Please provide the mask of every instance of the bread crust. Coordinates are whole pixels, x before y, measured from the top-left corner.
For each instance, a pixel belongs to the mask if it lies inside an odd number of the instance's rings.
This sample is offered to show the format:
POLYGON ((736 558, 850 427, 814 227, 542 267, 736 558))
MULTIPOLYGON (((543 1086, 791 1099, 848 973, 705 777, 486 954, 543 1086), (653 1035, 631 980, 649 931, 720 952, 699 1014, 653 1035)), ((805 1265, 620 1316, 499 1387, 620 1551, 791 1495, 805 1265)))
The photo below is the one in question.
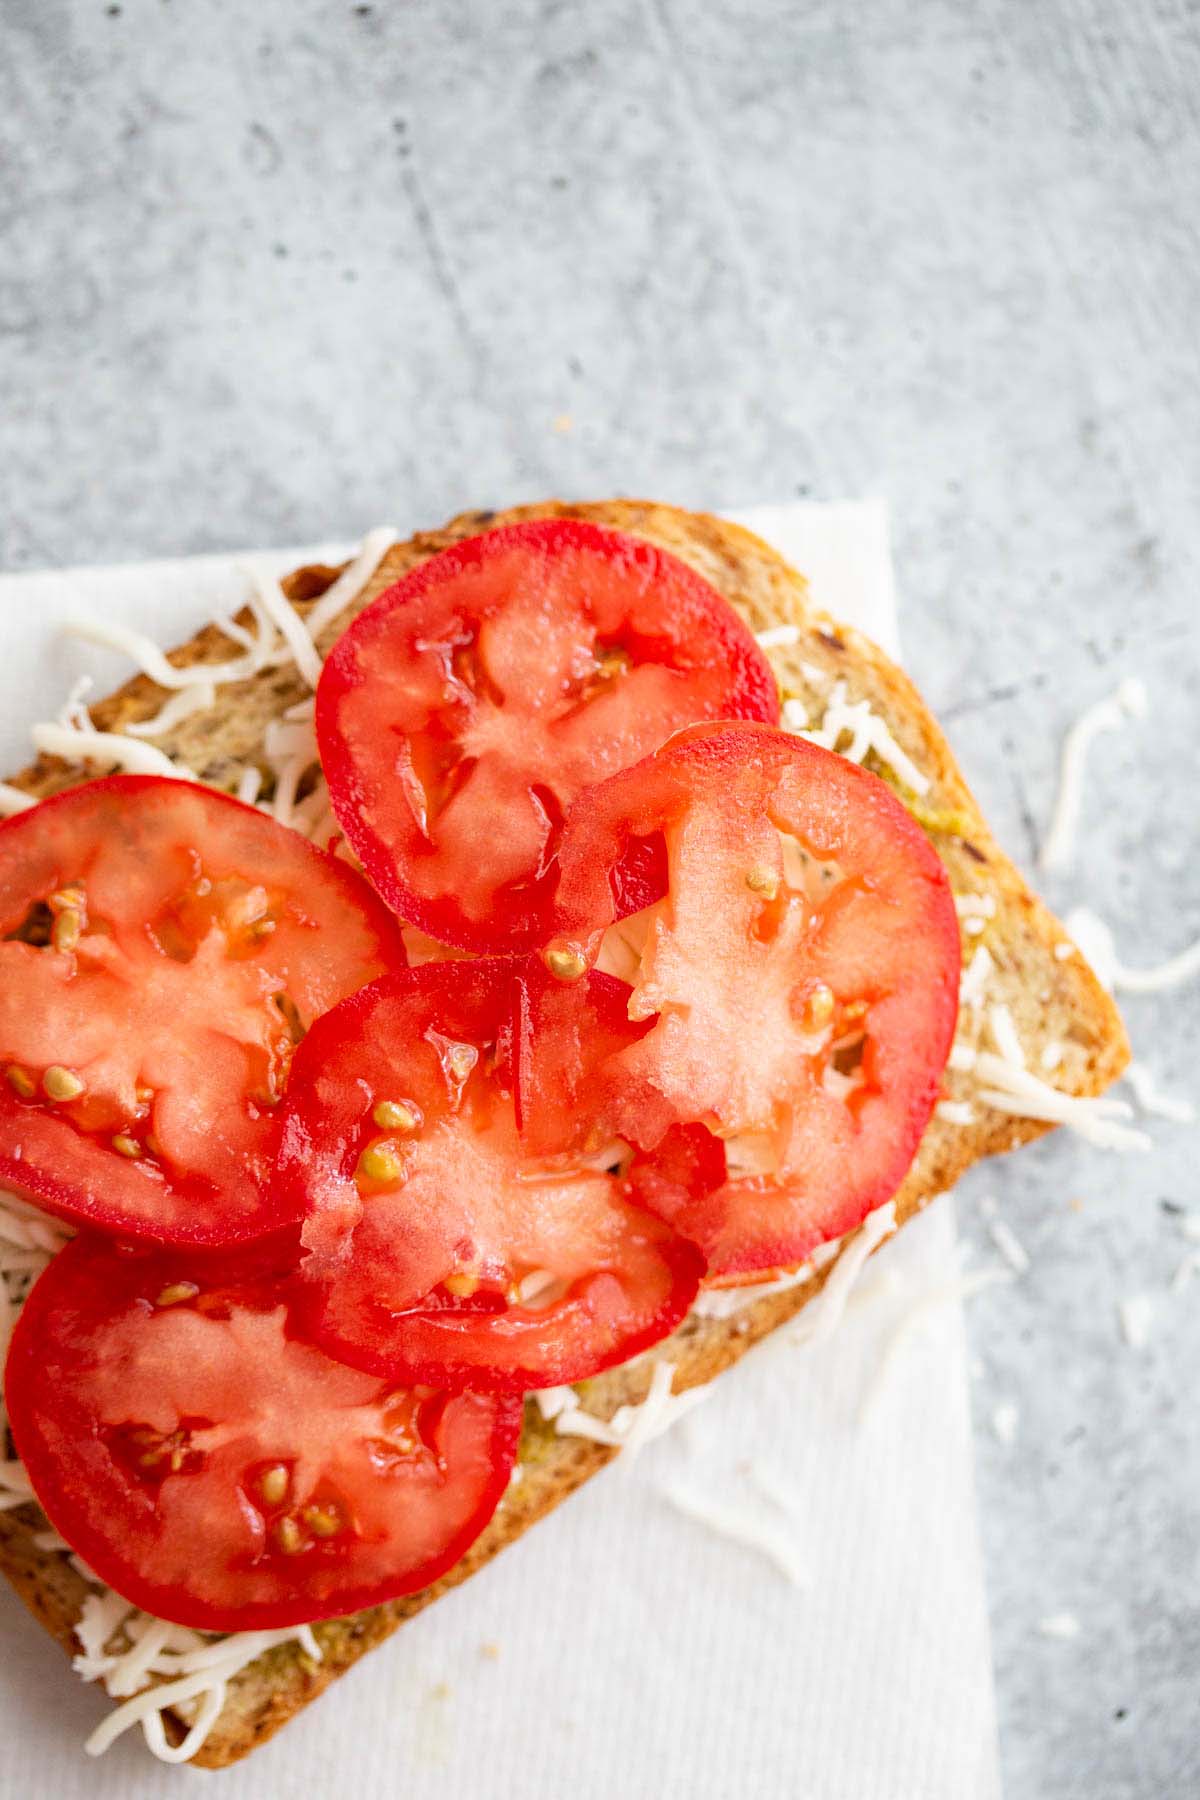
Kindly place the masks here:
MULTIPOLYGON (((831 680, 845 679, 853 699, 867 699, 931 785, 921 802, 899 790, 928 832, 959 894, 984 892, 995 897, 995 914, 972 944, 986 944, 994 964, 988 997, 1007 1005, 1023 1044, 1035 1051, 1053 1040, 1065 1047, 1056 1084, 1076 1095, 1096 1095, 1117 1078, 1129 1059, 1128 1042, 1117 1010, 1059 924, 995 843, 938 726, 908 677, 862 634, 832 620, 812 604, 803 578, 753 533, 720 519, 645 501, 619 499, 593 503, 546 502, 499 512, 464 512, 442 528, 396 545, 320 646, 323 652, 357 612, 407 571, 454 542, 500 525, 544 517, 577 517, 632 533, 675 553, 718 588, 756 632, 781 623, 798 627, 799 643, 769 653, 783 688, 818 711, 831 680)), ((455 1568, 425 1591, 316 1629, 323 1656, 318 1665, 292 1644, 270 1652, 233 1679, 223 1713, 193 1761, 210 1769, 229 1765, 265 1740, 399 1625, 484 1564, 608 1462, 616 1452, 583 1439, 558 1436, 529 1402, 521 1448, 522 1480, 510 1490, 490 1525, 455 1568)), ((602 1418, 645 1397, 656 1361, 673 1363, 675 1392, 707 1382, 798 1313, 823 1286, 836 1261, 801 1285, 751 1302, 727 1320, 692 1317, 650 1355, 584 1383, 588 1411, 602 1418)), ((157 741, 204 780, 231 790, 260 745, 266 725, 308 692, 290 666, 221 688, 215 706, 188 718, 157 741)), ((70 1654, 77 1650, 73 1628, 89 1589, 63 1555, 37 1549, 32 1537, 45 1523, 34 1506, 0 1514, 0 1567, 31 1611, 70 1654)), ((910 1218, 976 1161, 1038 1137, 1048 1125, 983 1109, 968 1126, 933 1118, 895 1202, 898 1223, 910 1218)), ((90 709, 98 730, 118 732, 160 710, 165 692, 142 675, 90 709)), ((13 779, 12 784, 41 799, 95 773, 43 755, 13 779)), ((169 656, 180 667, 228 660, 229 641, 212 625, 169 656)), ((298 569, 283 586, 303 614, 336 576, 335 568, 298 569)))

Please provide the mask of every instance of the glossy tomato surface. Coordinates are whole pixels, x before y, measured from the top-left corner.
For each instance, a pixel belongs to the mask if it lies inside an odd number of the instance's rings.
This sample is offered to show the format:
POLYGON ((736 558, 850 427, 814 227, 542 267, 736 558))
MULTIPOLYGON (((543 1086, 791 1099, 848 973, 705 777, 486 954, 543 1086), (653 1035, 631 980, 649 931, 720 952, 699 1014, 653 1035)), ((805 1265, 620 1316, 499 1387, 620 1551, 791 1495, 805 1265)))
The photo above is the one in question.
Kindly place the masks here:
POLYGON ((629 1025, 623 985, 599 976, 566 989, 550 979, 537 961, 486 960, 432 964, 390 975, 339 1007, 316 1025, 296 1057, 281 1126, 278 1178, 290 1208, 304 1207, 302 1275, 311 1296, 305 1327, 334 1354, 367 1369, 411 1380, 519 1391, 582 1378, 632 1356, 667 1334, 691 1305, 704 1267, 699 1252, 643 1206, 644 1186, 669 1207, 715 1174, 685 1134, 671 1134, 657 1159, 634 1159, 628 1145, 597 1132, 589 1087, 598 1062, 634 1041, 643 1028, 629 1025))
MULTIPOLYGON (((327 659, 317 699, 317 735, 335 812, 370 878, 401 917, 440 941, 482 953, 523 950, 541 944, 555 880, 554 858, 565 810, 581 788, 635 762, 685 724, 722 717, 778 718, 778 693, 770 668, 747 628, 717 591, 680 560, 642 540, 576 520, 551 519, 509 526, 457 544, 415 569, 357 616, 327 659)), ((638 887, 635 846, 625 881, 638 887)))
POLYGON ((212 1259, 181 1252, 134 1253, 89 1235, 78 1238, 49 1265, 22 1310, 7 1361, 6 1400, 16 1447, 48 1519, 104 1582, 154 1616, 203 1630, 232 1631, 298 1624, 349 1613, 424 1587, 457 1561, 489 1520, 508 1483, 520 1430, 521 1406, 516 1398, 406 1390, 338 1363, 291 1332, 284 1289, 268 1280, 211 1276, 212 1259))
POLYGON ((296 1043, 313 1019, 405 956, 397 925, 361 876, 256 810, 206 788, 166 778, 117 776, 72 789, 0 825, 0 1182, 73 1222, 156 1242, 225 1243, 258 1236, 283 1222, 278 1195, 267 1177, 266 1143, 296 1043))
POLYGON ((846 759, 766 726, 704 726, 680 735, 655 756, 580 796, 570 816, 560 852, 558 934, 549 954, 611 967, 631 982, 630 1016, 650 1026, 638 1040, 607 1058, 597 1078, 609 1090, 605 1116, 612 1129, 648 1149, 679 1124, 703 1124, 724 1143, 728 1179, 711 1191, 663 1206, 664 1214, 705 1250, 714 1278, 798 1264, 819 1244, 846 1232, 897 1189, 934 1106, 955 1027, 960 959, 958 923, 946 872, 923 833, 882 781, 846 759), (661 898, 621 921, 622 901, 610 878, 630 842, 658 837, 666 873, 661 898))

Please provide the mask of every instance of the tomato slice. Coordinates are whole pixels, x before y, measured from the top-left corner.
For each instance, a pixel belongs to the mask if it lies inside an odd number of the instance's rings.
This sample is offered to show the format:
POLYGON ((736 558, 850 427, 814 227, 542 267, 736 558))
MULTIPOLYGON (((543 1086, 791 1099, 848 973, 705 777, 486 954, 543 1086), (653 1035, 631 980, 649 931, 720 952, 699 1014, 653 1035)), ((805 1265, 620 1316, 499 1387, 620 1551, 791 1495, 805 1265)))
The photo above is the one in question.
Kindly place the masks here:
POLYGON ((483 953, 529 949, 541 945, 555 878, 554 857, 565 810, 582 787, 635 762, 685 724, 723 717, 778 718, 778 693, 770 668, 749 631, 721 596, 686 564, 646 542, 578 520, 550 519, 505 527, 455 545, 416 568, 359 615, 327 658, 317 697, 317 734, 334 810, 370 878, 401 917, 445 943, 483 953))
POLYGON ((698 1251, 641 1205, 644 1187, 660 1205, 678 1203, 690 1182, 712 1178, 686 1136, 674 1133, 652 1170, 631 1165, 630 1147, 597 1133, 588 1093, 596 1062, 640 1035, 626 1020, 627 990, 601 975, 567 990, 550 979, 536 960, 485 959, 431 964, 394 974, 366 989, 319 1021, 297 1055, 281 1121, 278 1179, 293 1204, 306 1206, 301 1273, 311 1295, 304 1328, 332 1354, 370 1371, 425 1383, 519 1391, 582 1378, 629 1357, 666 1335, 687 1312, 704 1269, 698 1251))
POLYGON ((908 1168, 936 1100, 957 1016, 960 939, 947 874, 924 834, 881 780, 843 758, 766 726, 697 726, 642 763, 579 796, 560 848, 559 934, 546 953, 560 969, 618 955, 631 985, 630 1017, 651 1022, 650 1031, 606 1060, 597 1080, 609 1089, 605 1115, 613 1130, 648 1148, 679 1123, 706 1124, 724 1143, 728 1178, 711 1191, 658 1201, 663 1214, 704 1249, 714 1278, 798 1264, 819 1244, 846 1232, 895 1191, 908 1168), (610 878, 631 837, 644 841, 660 834, 667 870, 666 892, 647 910, 614 926, 623 904, 610 878))
POLYGON ((521 1402, 515 1398, 401 1388, 333 1360, 290 1329, 285 1287, 267 1280, 209 1279, 214 1260, 177 1251, 138 1255, 86 1234, 67 1247, 40 1277, 16 1324, 7 1366, 6 1399, 14 1441, 47 1518, 105 1583, 152 1615, 195 1628, 220 1632, 291 1625, 347 1614, 424 1587, 455 1563, 484 1527, 506 1489, 521 1429, 521 1402))
POLYGON ((204 787, 165 778, 117 776, 72 789, 0 825, 0 1111, 0 1182, 67 1219, 135 1239, 196 1244, 246 1240, 284 1222, 278 1193, 267 1180, 266 1144, 295 1043, 315 1017, 405 956, 396 922, 356 872, 254 809, 204 787))

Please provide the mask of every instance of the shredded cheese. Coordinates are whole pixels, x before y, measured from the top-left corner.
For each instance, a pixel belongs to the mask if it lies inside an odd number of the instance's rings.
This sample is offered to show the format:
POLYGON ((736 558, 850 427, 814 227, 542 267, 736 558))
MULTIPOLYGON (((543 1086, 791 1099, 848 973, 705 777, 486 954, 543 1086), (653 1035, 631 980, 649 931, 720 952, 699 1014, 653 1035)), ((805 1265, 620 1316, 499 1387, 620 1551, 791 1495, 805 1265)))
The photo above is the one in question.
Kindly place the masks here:
POLYGON ((990 1006, 988 1013, 988 1025, 996 1049, 1005 1060, 1016 1067, 1024 1067, 1026 1060, 1008 1005, 996 1003, 990 1006))
POLYGON ((765 649, 794 646, 800 641, 801 633, 795 624, 781 624, 766 629, 756 634, 756 641, 760 648, 765 649))
POLYGON ((1151 1149, 1151 1141, 1144 1133, 1118 1122, 1132 1117, 1132 1109, 1127 1103, 1105 1096, 1083 1098, 1061 1092, 1028 1071, 991 1052, 978 1051, 973 1068, 980 1084, 974 1095, 977 1101, 997 1111, 1066 1126, 1095 1146, 1120 1151, 1143 1151, 1151 1149))
POLYGON ((1151 1325, 1155 1311, 1155 1303, 1152 1297, 1146 1294, 1136 1294, 1123 1298, 1118 1304, 1118 1312, 1121 1331, 1127 1345, 1135 1349, 1143 1347, 1148 1340, 1151 1325))
POLYGON ((198 681, 174 694, 152 718, 127 724, 124 729, 128 735, 139 737, 155 737, 171 729, 193 714, 214 705, 216 697, 216 686, 210 681, 198 681))
POLYGON ((357 598, 372 577, 387 552, 397 540, 397 533, 391 527, 378 527, 368 532, 363 539, 358 553, 309 611, 306 621, 306 629, 312 640, 317 641, 353 600, 357 598))
POLYGON ((941 1100, 934 1108, 935 1117, 946 1123, 964 1127, 972 1125, 977 1117, 974 1107, 966 1101, 941 1100))
POLYGON ((36 797, 26 793, 8 783, 0 782, 0 817, 10 817, 29 809, 37 804, 36 797))
POLYGON ((31 735, 35 750, 76 763, 91 763, 108 768, 119 768, 132 773, 161 775, 192 780, 192 773, 174 762, 157 748, 122 734, 105 733, 49 721, 33 725, 31 735))
POLYGON ((708 1493, 698 1493, 678 1482, 660 1489, 664 1499, 680 1513, 718 1535, 729 1539, 763 1555, 776 1566, 793 1585, 800 1587, 808 1585, 808 1573, 801 1555, 788 1537, 774 1525, 747 1510, 714 1500, 708 1493))
POLYGON ((960 1006, 965 1009, 982 1005, 990 977, 995 967, 994 960, 986 946, 980 946, 975 951, 970 963, 963 971, 960 982, 960 1006))
POLYGON ((300 674, 314 691, 319 681, 322 663, 309 629, 288 600, 278 581, 257 569, 252 568, 247 570, 264 613, 281 636, 300 674))
POLYGON ((1042 1618, 1038 1624, 1038 1630, 1041 1635, 1048 1638, 1066 1640, 1073 1639, 1079 1635, 1080 1625, 1076 1617, 1068 1612, 1061 1612, 1042 1618))
POLYGON ((1027 1272, 1031 1265, 1029 1255, 1011 1227, 1002 1218, 993 1218, 988 1225, 989 1234, 997 1249, 1014 1272, 1019 1275, 1027 1272))
POLYGON ((647 1396, 639 1405, 622 1404, 608 1422, 586 1412, 576 1391, 569 1386, 540 1390, 533 1397, 544 1420, 553 1421, 558 1435, 576 1436, 628 1451, 627 1461, 709 1396, 707 1386, 694 1387, 678 1395, 673 1393, 674 1364, 666 1360, 655 1363, 647 1396))
POLYGON ((1145 1064, 1135 1061, 1127 1066, 1123 1078, 1133 1090, 1138 1105, 1143 1113, 1159 1116, 1180 1124, 1193 1123, 1196 1116, 1195 1109, 1190 1101, 1166 1095, 1159 1089, 1156 1078, 1145 1064))
POLYGON ((992 1267, 964 1274, 936 1284, 915 1296, 908 1309, 891 1331, 874 1372, 864 1392, 860 1406, 860 1421, 865 1423, 874 1410, 904 1349, 928 1322, 930 1317, 949 1304, 964 1301, 994 1285, 1011 1282, 1014 1276, 1007 1268, 992 1267))
POLYGON ((1016 1440, 1019 1424, 1020 1414, 1018 1406, 1013 1402, 1002 1402, 993 1409, 991 1420, 993 1432, 998 1442, 1007 1447, 1011 1446, 1016 1440))
POLYGON ((1113 693, 1086 710, 1066 734, 1062 757, 1059 791, 1050 826, 1041 849, 1040 866, 1045 871, 1065 869, 1072 858, 1082 796, 1083 775, 1088 750, 1095 739, 1103 733, 1119 728, 1129 719, 1144 717, 1149 699, 1144 684, 1135 678, 1126 678, 1113 693))
POLYGON ((1129 968, 1119 959, 1110 927, 1090 909, 1082 907, 1071 910, 1064 922, 1105 988, 1142 995, 1166 991, 1180 986, 1200 974, 1200 939, 1162 964, 1142 969, 1129 968))
POLYGON ((819 724, 811 728, 804 703, 794 698, 786 699, 781 712, 784 729, 860 764, 871 751, 916 795, 925 795, 930 785, 928 778, 919 770, 899 744, 883 719, 872 710, 869 701, 848 702, 846 682, 838 681, 834 685, 819 724), (849 737, 849 744, 843 749, 841 740, 849 737))

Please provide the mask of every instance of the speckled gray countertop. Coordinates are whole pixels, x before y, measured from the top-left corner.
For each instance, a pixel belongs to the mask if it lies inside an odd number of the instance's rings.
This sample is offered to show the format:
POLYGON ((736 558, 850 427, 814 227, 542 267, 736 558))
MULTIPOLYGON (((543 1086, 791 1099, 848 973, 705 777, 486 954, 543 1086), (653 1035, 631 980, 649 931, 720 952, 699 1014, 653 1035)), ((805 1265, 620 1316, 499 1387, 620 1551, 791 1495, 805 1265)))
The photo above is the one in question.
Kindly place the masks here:
MULTIPOLYGON (((859 0, 645 0, 427 0, 361 6, 315 0, 0 0, 0 568, 346 536, 382 517, 427 524, 465 505, 626 490, 706 506, 883 491, 891 499, 909 659, 1004 842, 1028 865, 1052 801, 1058 745, 1070 719, 1129 672, 1149 686, 1150 719, 1096 748, 1077 875, 1049 888, 1056 905, 1085 899, 1109 919, 1130 962, 1156 961, 1199 934, 1200 494, 1200 29, 1183 0, 859 0)), ((985 1242, 979 1199, 994 1194, 1034 1260, 1023 1280, 971 1302, 979 1472, 1007 1799, 1191 1795, 1200 1790, 1200 1291, 1167 1293, 1184 1245, 1172 1207, 1198 1206, 1194 1131, 1161 1124, 1151 1155, 1119 1160, 1058 1137, 963 1184, 963 1231, 985 1242), (1117 1301, 1143 1291, 1158 1301, 1144 1349, 1121 1344, 1117 1301), (1074 1641, 1043 1638, 1036 1622, 1064 1610, 1080 1620, 1074 1641), (991 1414, 1009 1400, 1021 1407, 1016 1442, 998 1443, 991 1414)), ((1196 988, 1127 1007, 1136 1047, 1175 1091, 1200 1097, 1196 988)))

